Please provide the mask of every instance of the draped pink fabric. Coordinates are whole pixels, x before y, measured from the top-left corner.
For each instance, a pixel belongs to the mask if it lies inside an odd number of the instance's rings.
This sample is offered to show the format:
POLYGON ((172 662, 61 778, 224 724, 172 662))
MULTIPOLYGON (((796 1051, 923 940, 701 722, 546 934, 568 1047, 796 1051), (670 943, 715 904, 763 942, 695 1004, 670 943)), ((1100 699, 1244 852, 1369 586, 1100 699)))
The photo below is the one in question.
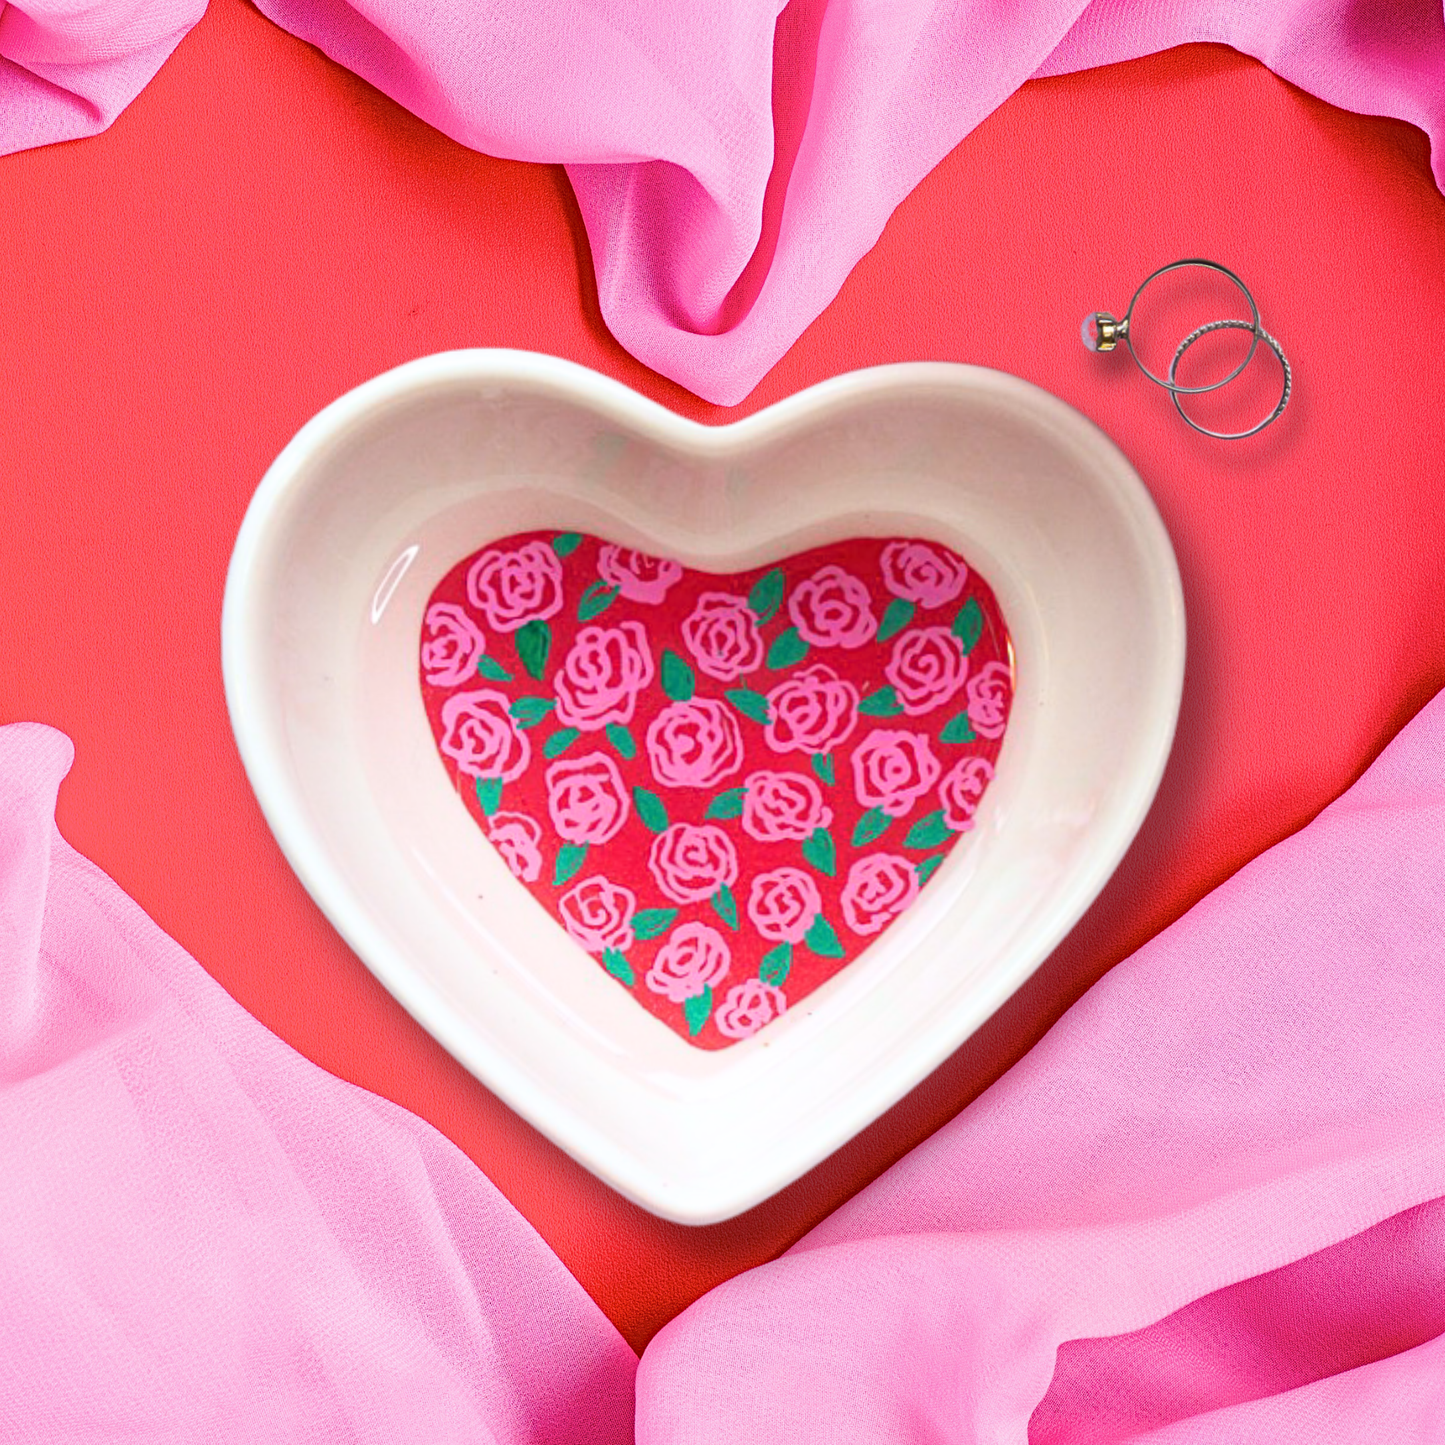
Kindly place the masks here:
MULTIPOLYGON (((1102 981, 994 1088, 780 1259, 721 1285, 657 1335, 637 1372, 637 1445, 985 1442, 991 1445, 1258 1445, 1281 1441, 1408 1445, 1445 1441, 1445 693, 1410 725, 1355 787, 1299 834, 1258 859, 1102 981)), ((0 1404, 0 1439, 80 1445, 122 1439, 623 1445, 631 1433, 635 1357, 532 1231, 458 1152, 418 1119, 322 1073, 264 1031, 55 831, 51 809, 71 752, 62 734, 24 723, 0 730, 0 1404)))
POLYGON ((315 1068, 248 1016, 108 879, 66 845, 55 829, 52 806, 73 754, 65 736, 35 724, 0 727, 0 1441, 29 1445, 88 1445, 92 1442, 305 1442, 309 1445, 623 1445, 632 1438, 633 1352, 534 1231, 454 1146, 413 1115, 315 1068))
POLYGON ((1445 695, 1438 696, 1352 789, 1304 830, 1249 865, 1100 983, 1001 1082, 781 1258, 719 1287, 667 1327, 648 1347, 639 1375, 638 1445, 866 1440, 874 1445, 977 1441, 1000 1445, 1251 1445, 1285 1441, 1409 1445, 1445 1440, 1445 827, 1445 695))
MULTIPOLYGON (((1445 134, 1445 21, 1440 0, 922 0, 669 0, 522 0, 499 6, 457 0, 258 0, 259 9, 463 144, 500 156, 567 164, 592 244, 602 313, 617 339, 644 362, 715 403, 739 402, 829 302, 907 192, 1024 80, 1131 58, 1194 40, 1230 44, 1312 93, 1345 108, 1412 121, 1439 142, 1445 134)), ((203 10, 203 0, 15 0, 0 7, 0 152, 100 131, 140 89, 203 10)), ((1445 163, 1436 144, 1435 173, 1445 183, 1445 163)))

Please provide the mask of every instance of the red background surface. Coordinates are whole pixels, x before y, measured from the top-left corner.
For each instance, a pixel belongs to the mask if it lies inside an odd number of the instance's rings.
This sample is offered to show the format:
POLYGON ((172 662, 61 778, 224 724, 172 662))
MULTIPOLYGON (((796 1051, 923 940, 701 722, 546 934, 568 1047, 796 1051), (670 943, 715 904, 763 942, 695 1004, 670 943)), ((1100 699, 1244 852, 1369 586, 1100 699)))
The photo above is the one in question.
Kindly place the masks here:
POLYGON ((612 343, 598 315, 584 236, 561 171, 493 160, 459 149, 235 0, 219 0, 141 97, 103 137, 0 159, 0 507, 0 717, 46 720, 72 734, 79 758, 59 804, 64 833, 113 875, 256 1016, 320 1065, 417 1110, 455 1140, 526 1214, 635 1345, 712 1284, 779 1251, 996 1079, 1090 983, 1246 860, 1317 812, 1445 680, 1445 409, 1439 359, 1445 316, 1445 206, 1428 173, 1426 138, 1406 125, 1334 111, 1229 51, 1205 46, 1024 88, 957 148, 902 207, 831 306, 741 409, 723 412, 649 373, 612 343), (627 1205, 527 1128, 413 1024, 334 934, 289 872, 252 802, 222 705, 218 636, 224 569, 245 505, 270 459, 315 409, 377 371, 431 350, 504 344, 557 353, 612 374, 691 417, 723 422, 836 372, 883 361, 941 358, 999 366, 1051 389, 1104 425, 1143 473, 1176 540, 1189 610, 1190 654, 1178 743, 1153 812, 1116 877, 1069 940, 1009 1004, 924 1085, 845 1149, 775 1199, 731 1223, 699 1230, 664 1224, 627 1205), (1079 316, 1099 304, 1120 309, 1145 272, 1184 254, 1217 257, 1247 277, 1296 368, 1297 396, 1278 426, 1232 447, 1192 435, 1122 357, 1092 358, 1078 345, 1079 316))

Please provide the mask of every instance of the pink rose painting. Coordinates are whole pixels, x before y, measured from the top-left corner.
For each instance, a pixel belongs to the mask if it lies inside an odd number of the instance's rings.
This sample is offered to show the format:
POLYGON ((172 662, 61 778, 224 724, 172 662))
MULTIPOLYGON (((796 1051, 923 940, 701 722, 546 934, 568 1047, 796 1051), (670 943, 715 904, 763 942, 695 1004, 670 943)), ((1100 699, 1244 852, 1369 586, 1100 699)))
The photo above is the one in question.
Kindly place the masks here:
POLYGON ((736 985, 730 990, 716 1013, 716 1027, 729 1040, 739 1040, 749 1037, 786 1010, 787 998, 781 989, 756 979, 750 979, 736 985))
POLYGON ((598 731, 612 724, 627 724, 632 720, 638 695, 653 680, 654 666, 646 629, 640 621, 627 621, 615 626, 591 626, 580 629, 555 679, 556 717, 564 726, 584 731, 598 731))
POLYGON ((767 694, 768 719, 765 734, 769 747, 778 752, 797 751, 815 755, 831 753, 850 738, 857 725, 860 694, 857 686, 824 664, 815 664, 788 677, 767 694))
POLYGON ((487 835, 515 877, 526 883, 536 882, 540 878, 542 867, 542 828, 536 820, 524 814, 498 811, 488 820, 487 835))
POLYGON ((592 876, 577 884, 559 897, 558 909, 567 932, 582 948, 591 953, 615 952, 625 954, 635 940, 633 929, 637 900, 632 890, 600 876, 592 876))
POLYGON ((874 638, 877 628, 872 596, 867 586, 857 577, 835 563, 821 568, 793 589, 788 601, 788 613, 802 641, 817 647, 852 649, 861 648, 874 638))
POLYGON ((841 896, 841 907, 844 921, 855 934, 871 936, 882 931, 917 895, 920 887, 916 865, 911 859, 896 854, 876 853, 858 859, 850 867, 841 896))
POLYGON ((531 749, 526 735, 519 730, 511 713, 509 699, 495 688, 452 693, 442 704, 440 718, 442 729, 439 744, 440 751, 454 762, 459 772, 477 778, 495 778, 506 782, 522 777, 531 759, 531 749))
POLYGON ((630 794, 611 754, 590 752, 578 756, 561 758, 549 764, 546 770, 547 813, 556 836, 571 844, 586 846, 607 844, 621 831, 631 810, 630 794))
POLYGON ((760 770, 749 775, 742 804, 741 825, 746 835, 759 843, 772 843, 809 838, 819 830, 830 827, 834 816, 832 808, 825 802, 821 785, 814 777, 803 773, 760 770))
POLYGON ((486 550, 470 565, 467 575, 467 598, 493 632, 511 633, 532 621, 543 621, 557 615, 563 604, 562 567, 554 549, 535 538, 512 548, 504 545, 486 550))
POLYGON ((630 601, 652 606, 663 602, 669 590, 684 574, 681 564, 671 559, 658 558, 642 551, 606 544, 599 547, 597 569, 599 578, 622 597, 630 601))
POLYGON ((656 954, 644 980, 648 988, 675 1003, 683 1003, 719 986, 730 970, 731 954, 727 940, 715 927, 699 922, 679 924, 656 954))
POLYGON ((904 712, 911 716, 927 714, 950 702, 963 687, 968 671, 968 661, 959 638, 945 626, 908 629, 896 638, 884 672, 904 712))
POLYGON ((681 904, 699 903, 714 898, 722 889, 729 888, 737 882, 739 867, 737 850, 730 835, 719 825, 678 822, 670 825, 654 836, 648 855, 648 868, 660 892, 670 901, 681 904))
POLYGON ((893 819, 908 812, 915 802, 929 792, 938 780, 942 770, 926 735, 916 731, 880 730, 868 735, 853 751, 852 766, 856 798, 867 808, 879 810, 893 819))
POLYGON ((683 639, 698 669, 710 677, 731 683, 757 669, 763 661, 764 653, 756 616, 743 598, 728 593, 705 592, 681 626, 683 639))
POLYGON ((451 603, 437 603, 429 607, 425 616, 421 660, 425 680, 432 686, 453 687, 474 677, 486 647, 485 638, 464 608, 451 603))
POLYGON ((968 687, 968 715, 974 729, 979 736, 991 739, 1001 738, 1005 729, 1012 696, 1012 667, 1006 662, 998 660, 989 663, 972 677, 968 687))
POLYGON ((939 787, 939 795, 944 823, 952 830, 962 832, 972 827, 977 806, 994 774, 993 765, 985 756, 972 756, 960 760, 943 778, 939 787))
POLYGON ((881 554, 880 567, 885 587, 893 596, 921 608, 935 609, 956 601, 962 593, 968 580, 968 568, 962 559, 945 547, 921 541, 895 541, 886 545, 881 554))
MULTIPOLYGON (((417 636, 418 687, 443 768, 457 796, 518 884, 535 896, 575 946, 640 1008, 697 1048, 726 1049, 767 1029, 876 940, 908 909, 953 847, 981 845, 975 820, 1005 743, 1015 675, 1008 634, 988 583, 944 544, 917 538, 853 538, 730 575, 700 572, 658 553, 558 529, 493 540, 436 582, 417 636)), ((485 907, 508 907, 490 892, 485 907)))
POLYGON ((647 755, 655 781, 664 788, 712 788, 736 774, 742 766, 743 746, 741 727, 736 713, 717 700, 695 698, 668 704, 651 723, 646 734, 647 755))

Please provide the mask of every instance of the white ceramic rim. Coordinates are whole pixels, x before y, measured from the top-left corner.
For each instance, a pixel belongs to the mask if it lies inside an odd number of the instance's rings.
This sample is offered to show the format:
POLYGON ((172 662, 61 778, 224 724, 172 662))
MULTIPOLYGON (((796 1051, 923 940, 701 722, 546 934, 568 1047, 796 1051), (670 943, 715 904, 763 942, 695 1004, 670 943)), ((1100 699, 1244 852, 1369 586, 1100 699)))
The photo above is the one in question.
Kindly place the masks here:
POLYGON ((323 409, 298 432, 266 473, 246 513, 229 566, 222 620, 222 661, 227 702, 239 752, 264 815, 294 872, 337 930, 407 1011, 490 1089, 572 1156, 640 1206, 678 1222, 701 1225, 732 1217, 769 1197, 832 1153, 910 1091, 963 1043, 1026 980, 1082 916, 1117 867, 1153 802, 1172 744, 1182 690, 1186 640, 1182 590, 1172 546, 1151 497, 1122 453, 1092 422, 1054 396, 1019 378, 985 368, 949 363, 906 363, 867 369, 830 379, 740 421, 714 427, 689 421, 607 377, 565 360, 514 350, 464 350, 422 357, 364 383, 323 409), (1088 863, 1073 870, 1044 927, 954 1013, 938 1016, 911 1035, 908 1052, 857 1079, 844 1106, 833 1106, 792 1155, 729 1185, 665 1178, 573 1113, 532 1073, 479 1043, 373 921, 324 847, 292 791, 256 679, 264 643, 256 620, 258 561, 275 544, 278 519, 315 458, 359 421, 380 408, 442 384, 509 385, 556 395, 653 444, 706 461, 751 451, 842 407, 895 389, 958 388, 991 396, 1091 457, 1094 482, 1144 542, 1142 559, 1163 612, 1163 642, 1143 733, 1124 789, 1095 838, 1088 863))

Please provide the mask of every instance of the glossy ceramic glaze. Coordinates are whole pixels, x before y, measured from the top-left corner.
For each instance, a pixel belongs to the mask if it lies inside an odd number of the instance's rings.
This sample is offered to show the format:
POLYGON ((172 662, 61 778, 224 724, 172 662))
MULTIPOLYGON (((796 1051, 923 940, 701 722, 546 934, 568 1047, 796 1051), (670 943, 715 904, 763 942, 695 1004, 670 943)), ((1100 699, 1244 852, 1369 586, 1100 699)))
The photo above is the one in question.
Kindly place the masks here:
POLYGON ((402 1004, 468 1068, 579 1161, 643 1207, 694 1224, 729 1218, 774 1193, 864 1127, 968 1037, 1038 965, 1104 885, 1144 817, 1169 752, 1182 684, 1185 618, 1173 551, 1153 505, 1126 459, 1088 420, 1036 387, 996 372, 944 364, 896 365, 837 378, 728 428, 687 423, 615 382, 560 360, 519 352, 473 351, 426 357, 373 380, 328 407, 299 433, 263 479, 239 534, 228 581, 222 637, 228 702, 242 758, 269 823, 303 882, 343 935, 402 1004), (1020 680, 1005 746, 973 832, 949 857, 917 902, 852 964, 758 1034, 722 1052, 696 1050, 634 1005, 516 881, 461 807, 441 768, 414 679, 421 614, 438 578, 487 541, 545 526, 579 529, 715 572, 741 571, 849 535, 927 536, 959 549, 991 582, 1012 633, 1020 680))

